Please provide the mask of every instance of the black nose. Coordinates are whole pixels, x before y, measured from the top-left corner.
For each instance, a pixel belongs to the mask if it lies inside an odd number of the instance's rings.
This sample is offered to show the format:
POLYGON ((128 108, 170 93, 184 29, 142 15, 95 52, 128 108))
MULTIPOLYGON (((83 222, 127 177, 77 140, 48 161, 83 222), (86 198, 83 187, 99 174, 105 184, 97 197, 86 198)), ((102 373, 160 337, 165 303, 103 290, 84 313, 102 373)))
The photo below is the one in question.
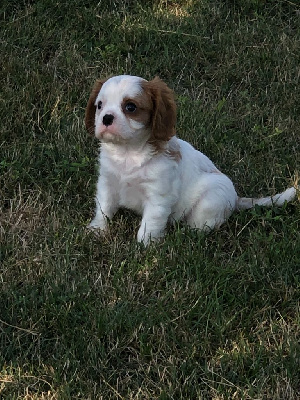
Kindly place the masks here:
POLYGON ((104 114, 103 120, 103 124, 106 126, 108 126, 112 124, 114 119, 114 116, 110 114, 106 114, 105 116, 104 114))

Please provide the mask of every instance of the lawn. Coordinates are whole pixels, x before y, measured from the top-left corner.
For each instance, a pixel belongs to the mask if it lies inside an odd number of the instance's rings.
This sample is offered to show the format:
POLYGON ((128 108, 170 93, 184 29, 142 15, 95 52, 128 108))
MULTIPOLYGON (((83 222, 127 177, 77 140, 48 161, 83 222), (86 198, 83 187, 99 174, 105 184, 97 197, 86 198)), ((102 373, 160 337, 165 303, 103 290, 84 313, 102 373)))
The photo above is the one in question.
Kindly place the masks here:
POLYGON ((300 207, 298 199, 282 208, 259 208, 234 214, 221 229, 206 236, 181 224, 169 228, 164 239, 146 248, 135 243, 140 218, 127 210, 121 210, 111 222, 108 234, 100 240, 84 229, 93 215, 98 143, 86 133, 84 126, 85 106, 95 79, 115 74, 131 74, 151 79, 157 74, 175 91, 178 105, 177 134, 208 155, 222 171, 231 177, 241 196, 263 196, 282 191, 296 181, 300 163, 299 92, 300 64, 300 6, 298 0, 164 0, 99 1, 1 0, 0 71, 1 80, 0 181, 0 399, 104 399, 148 400, 245 399, 295 400, 300 397, 299 342, 300 207))

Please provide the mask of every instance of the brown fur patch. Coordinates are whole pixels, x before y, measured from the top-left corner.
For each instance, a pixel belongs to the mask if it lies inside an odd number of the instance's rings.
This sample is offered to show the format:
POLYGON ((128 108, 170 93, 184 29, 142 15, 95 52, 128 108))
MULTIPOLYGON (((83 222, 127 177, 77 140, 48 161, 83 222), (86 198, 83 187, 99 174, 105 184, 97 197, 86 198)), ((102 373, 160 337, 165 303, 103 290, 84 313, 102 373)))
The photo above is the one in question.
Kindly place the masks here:
POLYGON ((98 95, 103 85, 106 81, 109 78, 105 78, 107 79, 97 80, 95 83, 92 90, 86 107, 85 116, 85 125, 88 132, 92 135, 94 134, 95 130, 95 115, 96 111, 95 102, 98 95))
POLYGON ((149 141, 157 148, 161 147, 160 142, 165 142, 175 135, 176 115, 176 106, 173 92, 160 78, 156 77, 153 80, 142 82, 142 87, 151 100, 152 102, 152 113, 151 117, 152 131, 151 137, 149 141))
POLYGON ((142 93, 134 98, 124 98, 122 102, 122 109, 125 115, 129 118, 142 123, 147 127, 149 124, 151 119, 152 109, 153 108, 151 99, 148 95, 147 93, 143 92, 142 93), (133 112, 128 112, 125 107, 129 103, 134 103, 137 107, 137 109, 133 112))
POLYGON ((181 153, 179 147, 178 149, 172 148, 169 149, 165 151, 166 155, 174 160, 178 163, 182 158, 181 153))

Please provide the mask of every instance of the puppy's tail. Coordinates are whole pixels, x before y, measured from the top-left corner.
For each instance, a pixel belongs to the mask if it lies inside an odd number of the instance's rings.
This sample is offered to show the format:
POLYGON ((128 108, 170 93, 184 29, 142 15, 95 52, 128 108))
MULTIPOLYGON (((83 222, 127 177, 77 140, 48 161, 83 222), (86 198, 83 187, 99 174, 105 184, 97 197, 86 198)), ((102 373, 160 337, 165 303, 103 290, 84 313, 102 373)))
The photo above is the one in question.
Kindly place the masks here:
POLYGON ((253 198, 239 197, 237 203, 237 210, 249 209, 255 207, 255 205, 270 207, 274 205, 279 206, 283 206, 285 202, 289 202, 293 200, 296 196, 298 188, 297 190, 295 187, 291 187, 279 194, 272 196, 261 198, 253 198))

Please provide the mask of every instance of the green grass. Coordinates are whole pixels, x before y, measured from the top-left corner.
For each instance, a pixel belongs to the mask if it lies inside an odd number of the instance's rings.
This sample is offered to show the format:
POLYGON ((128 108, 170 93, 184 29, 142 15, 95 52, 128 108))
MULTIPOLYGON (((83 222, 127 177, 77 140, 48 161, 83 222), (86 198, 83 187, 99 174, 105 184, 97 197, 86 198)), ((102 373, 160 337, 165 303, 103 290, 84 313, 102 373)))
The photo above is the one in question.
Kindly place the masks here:
POLYGON ((108 1, 1 1, 1 46, 0 69, 1 82, 0 183, 0 399, 186 399, 298 399, 300 395, 299 358, 299 331, 300 209, 298 200, 284 207, 267 210, 260 208, 234 215, 219 231, 205 236, 180 224, 171 228, 161 242, 144 249, 135 242, 139 218, 128 211, 120 211, 111 223, 110 230, 101 240, 86 232, 85 227, 93 214, 95 184, 97 176, 96 156, 98 144, 84 130, 84 111, 94 79, 107 75, 128 73, 150 78, 158 74, 176 91, 178 106, 178 136, 189 141, 212 159, 234 182, 240 195, 272 194, 289 186, 300 165, 299 116, 300 6, 296 0, 108 1))

